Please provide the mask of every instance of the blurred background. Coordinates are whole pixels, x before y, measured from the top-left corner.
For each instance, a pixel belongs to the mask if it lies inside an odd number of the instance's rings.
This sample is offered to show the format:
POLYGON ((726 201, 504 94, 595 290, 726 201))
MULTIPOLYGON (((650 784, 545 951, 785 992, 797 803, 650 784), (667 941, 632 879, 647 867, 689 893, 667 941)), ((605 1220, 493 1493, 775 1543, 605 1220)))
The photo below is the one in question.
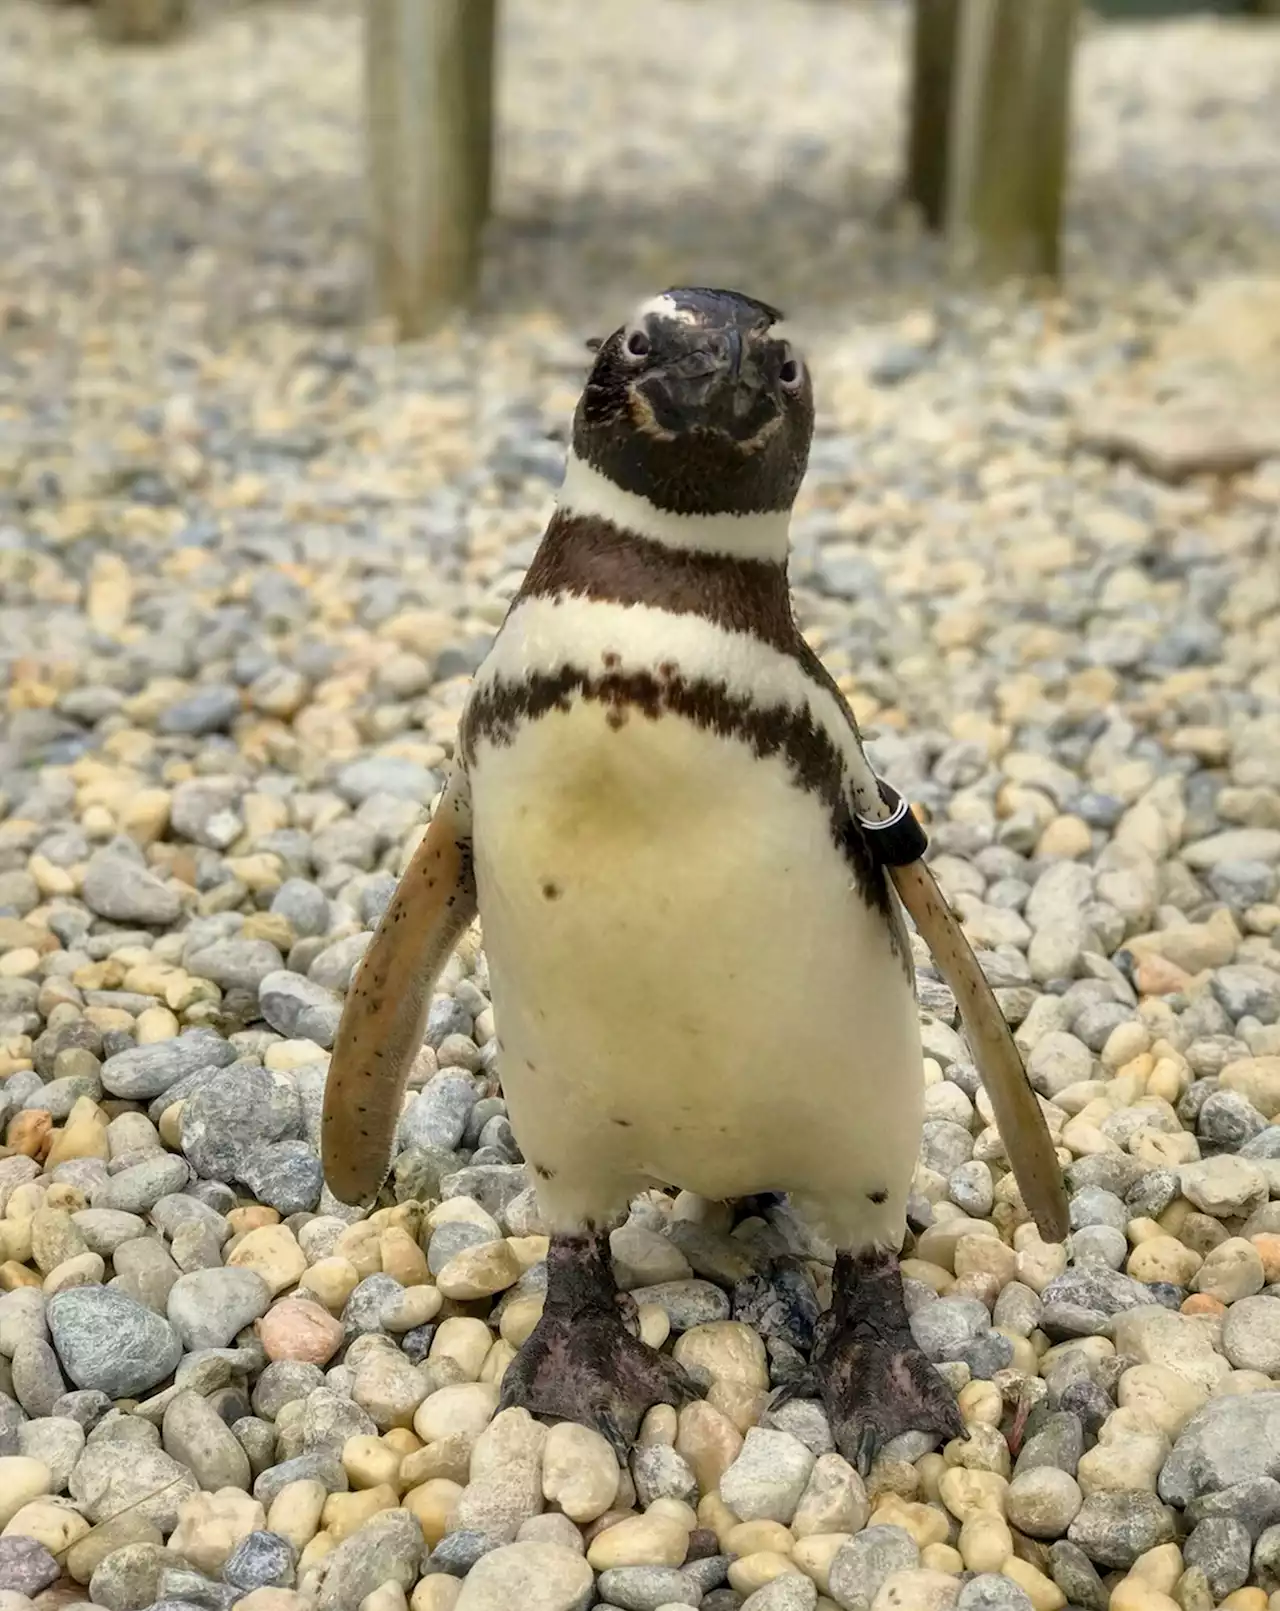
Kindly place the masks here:
MULTIPOLYGON (((420 757, 450 741, 459 698, 546 521, 587 356, 583 342, 621 322, 633 300, 671 283, 729 284, 776 302, 801 325, 817 379, 820 426, 795 528, 800 617, 868 721, 899 731, 923 722, 988 745, 1022 708, 1060 707, 1074 673, 1096 674, 1096 697, 1157 684, 1179 656, 1220 655, 1222 629, 1167 568, 1216 521, 1218 556, 1256 552, 1258 509, 1273 515, 1280 462, 1280 26, 1245 5, 1117 0, 1078 13, 1061 213, 1031 227, 1052 244, 1037 283, 957 271, 948 242, 908 201, 915 7, 899 0, 595 0, 507 0, 497 26, 492 198, 468 310, 433 308, 424 338, 405 341, 379 292, 367 116, 397 81, 365 78, 364 10, 355 0, 3 1, 0 19, 0 523, 11 762, 22 767, 95 749, 125 708, 144 731, 193 689, 218 688, 146 756, 159 769, 197 738, 313 776, 370 746, 420 757), (426 666, 382 687, 377 667, 394 650, 426 666), (288 691, 257 688, 269 668, 288 691)), ((1017 107, 982 159, 997 179, 1055 131, 1017 107)), ((382 209, 413 237, 408 179, 382 209)), ((1275 650, 1275 597, 1267 629, 1234 653, 1275 650)), ((1039 63, 1042 84, 1066 85, 1065 69, 1039 63)))

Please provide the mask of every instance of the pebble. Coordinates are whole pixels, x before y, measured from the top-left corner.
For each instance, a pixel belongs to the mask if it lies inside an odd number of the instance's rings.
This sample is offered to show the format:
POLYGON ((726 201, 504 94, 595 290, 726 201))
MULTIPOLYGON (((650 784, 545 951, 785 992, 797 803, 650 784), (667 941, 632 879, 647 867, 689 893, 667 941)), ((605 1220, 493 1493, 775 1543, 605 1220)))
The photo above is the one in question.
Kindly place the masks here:
POLYGON ((113 1399, 140 1394, 172 1374, 182 1355, 182 1342, 168 1321, 125 1294, 106 1288, 87 1286, 57 1293, 48 1303, 47 1312, 52 1339, 63 1367, 77 1388, 104 1392, 113 1399))
POLYGON ((808 1484, 815 1462, 812 1452, 788 1433, 753 1427, 746 1434, 741 1452, 724 1473, 720 1485, 721 1497, 741 1520, 767 1519, 786 1524, 791 1521, 808 1484))

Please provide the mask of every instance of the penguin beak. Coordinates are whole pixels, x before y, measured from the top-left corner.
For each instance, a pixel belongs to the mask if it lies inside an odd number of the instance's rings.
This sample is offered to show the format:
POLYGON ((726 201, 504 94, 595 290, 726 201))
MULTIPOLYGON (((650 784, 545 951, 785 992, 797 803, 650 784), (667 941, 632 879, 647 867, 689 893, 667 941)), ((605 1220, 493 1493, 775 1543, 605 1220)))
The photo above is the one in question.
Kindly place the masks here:
POLYGON ((762 361, 762 343, 733 326, 725 328, 692 332, 696 341, 685 351, 648 371, 634 385, 661 431, 681 435, 694 430, 715 432, 742 444, 754 437, 779 412, 779 400, 762 361))

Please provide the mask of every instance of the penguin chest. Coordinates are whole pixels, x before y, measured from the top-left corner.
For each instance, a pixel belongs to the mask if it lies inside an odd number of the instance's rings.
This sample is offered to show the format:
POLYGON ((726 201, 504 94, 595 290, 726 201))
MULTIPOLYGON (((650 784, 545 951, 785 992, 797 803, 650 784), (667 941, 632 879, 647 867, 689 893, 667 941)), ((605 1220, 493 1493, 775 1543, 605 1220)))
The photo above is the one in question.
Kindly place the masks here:
POLYGON ((833 828, 829 803, 800 783, 786 761, 685 717, 576 699, 524 725, 504 744, 483 746, 471 773, 480 916, 491 975, 505 1089, 517 1132, 549 1145, 553 1131, 597 1147, 634 1173, 718 1196, 781 1185, 803 1172, 824 1105, 847 1099, 850 1075, 918 1062, 913 994, 883 915, 860 899, 833 828), (706 1150, 718 1142, 719 1171, 706 1150), (797 1129, 797 1104, 811 1112, 797 1129))

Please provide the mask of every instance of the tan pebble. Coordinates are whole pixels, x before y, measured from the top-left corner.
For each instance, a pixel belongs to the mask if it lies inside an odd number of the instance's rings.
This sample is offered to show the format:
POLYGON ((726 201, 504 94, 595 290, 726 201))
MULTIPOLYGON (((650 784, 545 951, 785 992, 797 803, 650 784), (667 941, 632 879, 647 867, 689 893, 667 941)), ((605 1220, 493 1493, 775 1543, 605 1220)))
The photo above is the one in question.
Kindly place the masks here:
POLYGON ((300 1579, 304 1578, 305 1574, 320 1564, 336 1547, 338 1542, 327 1530, 321 1530, 314 1535, 301 1552, 298 1562, 297 1572, 300 1579))
POLYGON ((426 1286, 430 1280, 426 1257, 413 1238, 402 1227, 392 1226, 381 1232, 379 1242, 382 1271, 398 1281, 405 1287, 426 1286))
POLYGON ((496 1412, 499 1394, 497 1388, 490 1384, 478 1382, 465 1382, 444 1387, 429 1395, 418 1405, 413 1418, 413 1430, 426 1444, 457 1434, 477 1436, 490 1424, 496 1412))
POLYGON ((944 1446, 943 1455, 948 1464, 977 1471, 993 1472, 1007 1479, 1011 1469, 1011 1461, 1007 1442, 996 1426, 979 1421, 971 1426, 967 1437, 953 1440, 944 1446))
POLYGON ((701 1494, 717 1489, 724 1472, 742 1450, 743 1436, 729 1418, 706 1401, 697 1400, 680 1409, 675 1447, 693 1471, 701 1494))
POLYGON ((381 1273, 381 1234, 379 1228, 367 1222, 357 1222, 346 1229, 338 1238, 333 1249, 333 1254, 349 1261, 356 1269, 361 1280, 373 1274, 381 1273))
POLYGON ((465 1248, 448 1261, 437 1273, 436 1283, 444 1297, 459 1301, 473 1301, 506 1290, 520 1278, 521 1270, 505 1241, 494 1241, 465 1248))
POLYGON ((966 1426, 982 1424, 991 1427, 998 1427, 1004 1412, 1003 1398, 998 1388, 989 1380, 975 1380, 965 1385, 957 1396, 957 1404, 966 1426))
POLYGON ((881 1500, 871 1514, 868 1525, 891 1525, 900 1527, 911 1535, 921 1549, 931 1544, 945 1542, 949 1533, 949 1520, 942 1510, 927 1504, 904 1500, 894 1494, 881 1500))
POLYGON ((1012 1532, 1002 1516, 989 1512, 976 1512, 963 1522, 958 1539, 958 1547, 966 1569, 980 1573, 998 1572, 1003 1562, 1013 1553, 1012 1532))
POLYGON ((1139 1556, 1130 1568, 1130 1575, 1140 1579, 1161 1592, 1171 1595, 1184 1569, 1184 1564, 1179 1547, 1173 1542, 1151 1548, 1139 1556))
POLYGON ((1176 1285, 1186 1286, 1200 1269, 1203 1261, 1199 1255, 1171 1236, 1157 1234, 1136 1246, 1126 1262, 1126 1272, 1137 1280, 1145 1282, 1170 1282, 1176 1285))
POLYGON ((1004 1576, 1018 1584, 1028 1596, 1035 1611, 1060 1611, 1067 1603, 1065 1595, 1053 1580, 1019 1557, 1012 1556, 1003 1563, 1001 1570, 1004 1576))
POLYGON ((601 1434, 592 1429, 568 1422, 561 1422, 549 1429, 542 1457, 542 1493, 549 1503, 556 1504, 575 1523, 583 1524, 593 1521, 610 1509, 618 1495, 620 1472, 614 1449, 601 1434))
POLYGON ((336 1353, 344 1337, 344 1326, 323 1306, 304 1297, 292 1296, 274 1305, 255 1323, 255 1329, 269 1361, 293 1360, 324 1366, 336 1353))
POLYGON ((52 1476, 49 1467, 42 1461, 28 1456, 14 1455, 0 1457, 0 1529, 4 1528, 23 1507, 51 1492, 52 1476))
POLYGON ((797 1541, 790 1554, 794 1565, 813 1581, 821 1592, 826 1593, 830 1588, 829 1580, 830 1568, 838 1552, 853 1536, 845 1531, 826 1534, 815 1534, 797 1541))
POLYGON ((67 1124, 53 1135, 46 1159, 46 1168, 51 1170, 61 1163, 77 1158, 96 1158, 104 1161, 110 1156, 105 1124, 97 1119, 82 1119, 74 1122, 69 1118, 67 1124))
POLYGON ((1154 1493, 1159 1474, 1170 1448, 1168 1439, 1161 1435, 1144 1436, 1139 1434, 1109 1443, 1101 1441, 1080 1458, 1076 1478, 1085 1497, 1099 1493, 1124 1493, 1141 1489, 1154 1493))
POLYGON ((454 1611, 463 1587, 463 1580, 444 1574, 435 1574, 420 1580, 414 1590, 410 1600, 410 1611, 454 1611))
POLYGON ((598 1572, 614 1566, 645 1565, 679 1566, 683 1563, 688 1546, 690 1529, 670 1518, 660 1515, 645 1514, 620 1521, 600 1532, 593 1538, 587 1553, 588 1562, 598 1572))
POLYGON ((53 1128, 51 1115, 45 1111, 31 1109, 19 1112, 9 1125, 6 1137, 7 1143, 11 1151, 36 1159, 43 1159, 51 1144, 53 1128))
POLYGON ((641 1304, 636 1307, 641 1340, 649 1347, 660 1351, 670 1336, 670 1317, 660 1305, 652 1304, 641 1304))
POLYGON ((466 1379, 473 1382, 478 1380, 493 1341, 492 1334, 484 1320, 465 1316, 451 1316, 439 1324, 433 1338, 429 1356, 429 1360, 451 1359, 460 1367, 466 1379))
POLYGON ((353 1488, 358 1489, 372 1488, 381 1485, 396 1486, 403 1457, 393 1449, 387 1447, 378 1435, 361 1434, 348 1438, 342 1448, 341 1461, 353 1488))
POLYGON ((964 1570, 964 1562, 959 1550, 948 1544, 939 1543, 926 1546, 921 1552, 921 1564, 931 1570, 945 1572, 955 1576, 964 1570))
POLYGON ((1180 1313, 1190 1316, 1201 1315, 1221 1316, 1226 1313, 1226 1305, 1217 1297, 1202 1293, 1193 1293, 1180 1306, 1180 1313))
POLYGON ((169 1547, 198 1570, 212 1576, 218 1576, 229 1555, 248 1534, 265 1526, 264 1507, 247 1493, 235 1488, 224 1488, 212 1493, 204 1492, 190 1495, 178 1506, 178 1524, 169 1540, 169 1547))
POLYGON ((134 1034, 138 1044, 154 1044, 172 1039, 178 1035, 180 1026, 177 1016, 165 1006, 157 1006, 144 1010, 138 1017, 135 1024, 134 1034))
POLYGON ((282 1224, 267 1224, 249 1231, 224 1261, 229 1266, 253 1269, 265 1280, 274 1296, 295 1285, 307 1268, 306 1259, 292 1231, 282 1224))
POLYGON ((945 1611, 954 1604, 959 1595, 960 1583, 948 1573, 923 1567, 891 1572, 879 1587, 872 1602, 872 1611, 945 1611))
POLYGON ((902 1259, 900 1266, 903 1277, 915 1280, 927 1286, 940 1295, 948 1294, 955 1283, 952 1272, 939 1266, 920 1259, 902 1259))
POLYGON ((438 1314, 444 1301, 437 1288, 431 1285, 420 1284, 405 1287, 399 1296, 383 1305, 380 1316, 382 1324, 387 1331, 400 1334, 426 1324, 438 1314))
POLYGON ((464 1491, 462 1484, 442 1478, 436 1478, 410 1489, 402 1501, 403 1507, 415 1516, 421 1527, 428 1547, 433 1548, 447 1532, 459 1499, 464 1491))
POLYGON ((500 1336, 517 1350, 531 1334, 543 1312, 544 1300, 542 1294, 532 1294, 507 1302, 503 1308, 500 1323, 500 1336))
POLYGON ((1121 1375, 1118 1386, 1118 1402, 1121 1407, 1131 1407, 1143 1413, 1170 1438, 1175 1438, 1188 1421, 1205 1403, 1208 1395, 1204 1388, 1190 1382, 1167 1367, 1157 1364, 1141 1364, 1132 1367, 1121 1375))
POLYGON ((46 1277, 42 1286, 47 1296, 76 1287, 102 1284, 105 1273, 105 1262, 101 1256, 90 1250, 62 1261, 46 1277))
POLYGON ((278 1224, 281 1218, 278 1211, 266 1205, 254 1204, 244 1204, 231 1209, 226 1216, 234 1235, 238 1237, 246 1235, 253 1231, 278 1224))
POLYGON ((392 1449, 400 1459, 423 1448, 422 1442, 410 1428, 402 1427, 392 1427, 382 1434, 380 1441, 387 1447, 392 1449))
POLYGON ((361 1600, 358 1611, 408 1611, 408 1601, 404 1590, 397 1581, 392 1580, 380 1585, 361 1600))
POLYGON ((691 1532, 697 1525, 697 1513, 694 1507, 673 1496, 663 1496, 653 1500, 644 1513, 649 1516, 664 1517, 677 1522, 691 1532))
POLYGON ((740 1556, 766 1551, 789 1556, 793 1549, 795 1541, 789 1529, 777 1522, 766 1519, 739 1523, 729 1531, 724 1543, 725 1553, 740 1556))
POLYGON ((1130 1575, 1123 1578, 1112 1588, 1109 1601, 1109 1611, 1181 1611, 1177 1601, 1167 1594, 1160 1591, 1139 1577, 1130 1575))
POLYGON ((361 1279, 358 1272, 349 1260, 335 1256, 321 1259, 307 1269, 299 1281, 299 1292, 312 1293, 325 1308, 336 1313, 342 1309, 361 1279))
POLYGON ((697 1526, 714 1532, 722 1551, 730 1531, 739 1524, 738 1519, 721 1498, 718 1492, 713 1491, 706 1494, 700 1499, 696 1513, 697 1526))
POLYGON ((668 1404, 658 1404, 651 1407, 643 1417, 637 1436, 636 1443, 641 1446, 663 1445, 669 1447, 674 1445, 678 1424, 677 1410, 668 1404))
POLYGON ((705 1402, 720 1411, 743 1435, 759 1422, 767 1405, 769 1396, 767 1391, 752 1388, 742 1383, 719 1380, 713 1382, 707 1392, 705 1402))
POLYGON ((508 1342, 500 1338, 491 1347, 481 1371, 480 1380, 500 1388, 506 1371, 515 1357, 516 1351, 508 1342))
POLYGON ((539 1234, 523 1236, 511 1236, 506 1239, 506 1243, 521 1270, 527 1271, 545 1260, 549 1249, 549 1237, 539 1234))
POLYGON ((380 1486, 354 1493, 331 1493, 326 1500, 322 1514, 323 1526, 335 1544, 359 1530, 373 1516, 383 1511, 399 1507, 399 1493, 389 1485, 380 1486))
POLYGON ((314 1601, 296 1590, 273 1586, 260 1586, 235 1602, 235 1611, 313 1611, 314 1601))
POLYGON ((987 1237, 966 1236, 957 1242, 953 1261, 957 1278, 971 1274, 990 1275, 1001 1289, 1014 1279, 1018 1254, 1003 1242, 987 1237))
POLYGON ((1038 1294, 1053 1280, 1065 1272, 1067 1260, 1066 1249, 1058 1244, 1036 1242, 1018 1252, 1015 1271, 1017 1279, 1038 1294))
POLYGON ((922 1456, 915 1464, 919 1482, 920 1497, 927 1501, 940 1501, 940 1484, 942 1476, 950 1468, 942 1455, 935 1451, 922 1456))
POLYGON ((166 1147, 173 1151, 182 1151, 182 1115, 185 1103, 178 1100, 164 1109, 160 1116, 157 1127, 161 1139, 166 1147))
POLYGON ((730 1565, 728 1575, 730 1585, 741 1594, 749 1595, 780 1577, 795 1573, 797 1569, 790 1556, 770 1551, 762 1551, 738 1559, 730 1565))
POLYGON ((58 1558, 90 1532, 90 1523, 66 1501, 50 1501, 36 1500, 21 1507, 3 1528, 3 1536, 21 1536, 35 1539, 58 1558))
POLYGON ((1196 1291, 1216 1298, 1227 1305, 1260 1292, 1266 1280, 1261 1255, 1251 1240, 1233 1236, 1208 1252, 1193 1284, 1196 1291))
POLYGON ((468 1480, 471 1456, 475 1440, 474 1435, 458 1433, 435 1440, 412 1454, 405 1456, 400 1473, 401 1486, 411 1487, 436 1477, 444 1477, 463 1484, 468 1480))
POLYGON ((674 1359, 699 1380, 728 1380, 758 1391, 764 1390, 769 1384, 768 1364, 764 1346, 757 1332, 741 1322, 723 1321, 695 1326, 678 1337, 672 1351, 674 1359))
POLYGON ((322 1513, 328 1492, 322 1483, 314 1479, 298 1479, 283 1486, 271 1504, 266 1521, 267 1529, 286 1538, 297 1552, 301 1552, 319 1530, 322 1513))
POLYGON ((1247 1586, 1230 1592, 1220 1603, 1221 1611, 1267 1611, 1268 1596, 1265 1590, 1256 1586, 1247 1586))

